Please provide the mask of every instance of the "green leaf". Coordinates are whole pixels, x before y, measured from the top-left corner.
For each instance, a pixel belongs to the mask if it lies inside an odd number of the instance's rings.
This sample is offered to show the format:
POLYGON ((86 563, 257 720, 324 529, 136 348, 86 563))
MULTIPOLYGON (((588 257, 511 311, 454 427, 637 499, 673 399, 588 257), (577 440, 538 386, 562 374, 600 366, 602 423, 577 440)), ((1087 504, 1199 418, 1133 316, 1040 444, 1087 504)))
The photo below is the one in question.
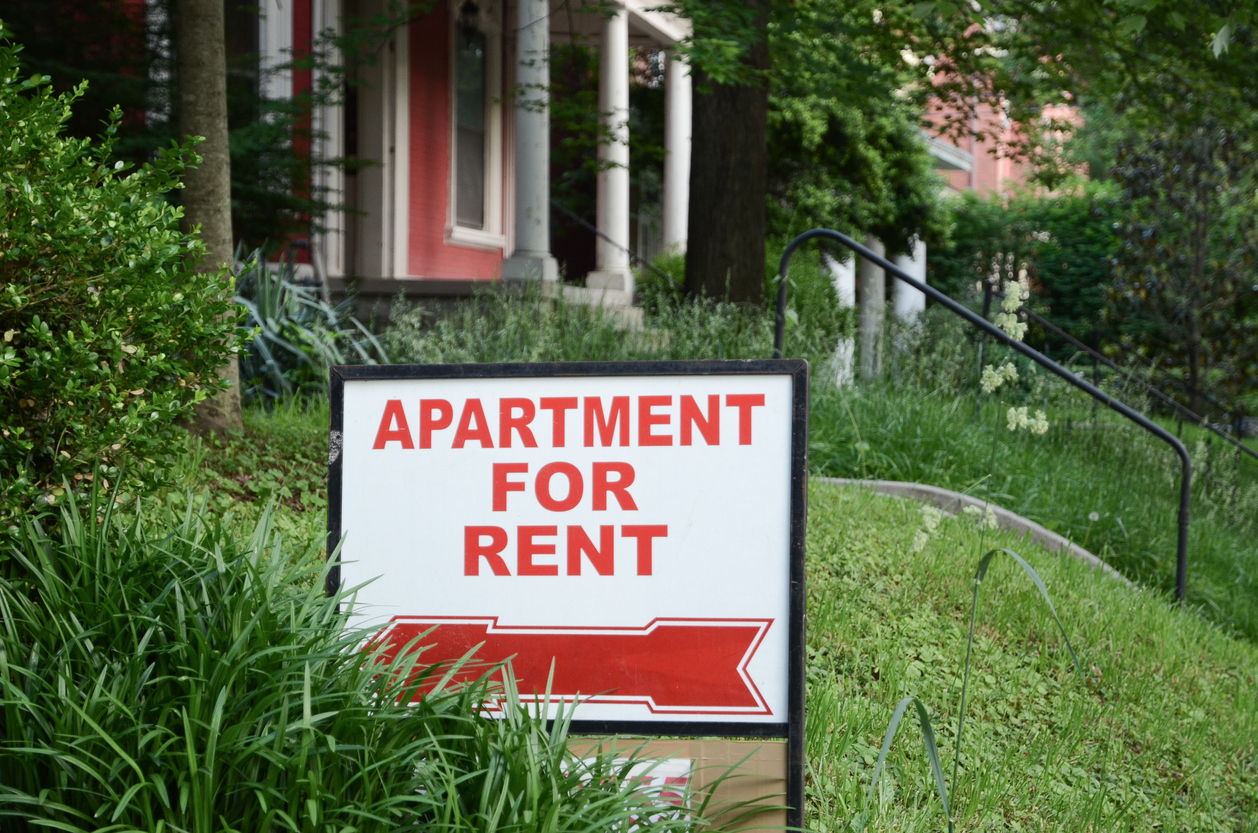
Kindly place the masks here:
POLYGON ((1129 37, 1134 37, 1140 34, 1146 28, 1147 20, 1144 15, 1130 15, 1120 20, 1117 26, 1120 33, 1129 37))
POLYGON ((1038 574, 1021 556, 1009 549, 997 548, 986 553, 980 560, 974 579, 972 605, 958 717, 952 784, 955 791, 965 716, 979 594, 979 590, 987 572, 995 556, 1002 553, 1011 557, 1023 570, 1036 586, 1045 602, 1062 636, 1081 683, 1086 681, 1075 653, 1042 578, 1038 574))
POLYGON ((1211 42, 1211 47, 1213 54, 1216 58, 1228 51, 1233 33, 1233 26, 1231 22, 1223 24, 1215 34, 1211 42))

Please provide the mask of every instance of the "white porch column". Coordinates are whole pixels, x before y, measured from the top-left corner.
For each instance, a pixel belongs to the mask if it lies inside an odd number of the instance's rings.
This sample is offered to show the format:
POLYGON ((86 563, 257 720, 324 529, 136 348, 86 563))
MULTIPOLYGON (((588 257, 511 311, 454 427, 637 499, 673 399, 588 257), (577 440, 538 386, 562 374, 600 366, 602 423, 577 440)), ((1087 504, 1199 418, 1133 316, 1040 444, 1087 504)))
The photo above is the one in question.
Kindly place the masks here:
POLYGON ((623 291, 631 296, 634 288, 628 252, 630 221, 629 138, 628 118, 629 94, 628 14, 621 6, 610 13, 603 21, 600 48, 600 70, 599 109, 606 141, 599 144, 600 171, 597 180, 597 228, 609 239, 597 238, 595 270, 587 276, 587 287, 623 291))
MULTIPOLYGON (((885 270, 862 257, 860 265, 860 368, 862 380, 871 382, 882 374, 882 329, 885 306, 885 270)), ((879 256, 885 255, 884 243, 871 235, 865 239, 865 246, 879 256)))
POLYGON ((550 251, 549 204, 549 0, 519 0, 517 11, 516 100, 514 111, 516 140, 515 176, 515 251, 502 264, 502 278, 528 278, 558 281, 557 263, 550 251))
POLYGON ((665 78, 665 151, 663 197, 664 250, 685 251, 687 234, 692 124, 692 87, 690 67, 673 52, 669 52, 666 57, 665 78))
MULTIPOLYGON (((259 95, 266 100, 287 100, 293 95, 292 70, 279 68, 292 61, 293 37, 293 7, 280 0, 263 0, 259 5, 258 25, 259 29, 259 95)), ((155 2, 149 4, 150 8, 156 6, 155 2)))
MULTIPOLYGON (((315 167, 313 171, 317 185, 333 204, 339 206, 327 212, 323 229, 315 231, 311 254, 316 278, 320 279, 325 300, 330 300, 327 278, 344 276, 347 270, 345 259, 346 216, 342 206, 345 202, 345 172, 343 166, 330 163, 344 156, 344 110, 339 98, 316 108, 313 113, 314 157, 315 167)), ((313 4, 313 32, 340 31, 341 13, 341 0, 317 0, 313 4)), ((313 85, 317 89, 329 79, 328 73, 315 69, 313 85)), ((341 66, 341 53, 333 47, 333 64, 341 66)))
MULTIPOLYGON (((900 280, 896 279, 892 288, 894 316, 899 319, 907 321, 914 320, 925 311, 926 299, 925 294, 900 280)), ((905 272, 923 283, 926 283, 926 244, 920 240, 914 240, 912 255, 898 255, 894 261, 895 265, 905 272)))
MULTIPOLYGON (((836 292, 839 308, 850 309, 856 307, 856 258, 854 254, 846 263, 835 260, 828 254, 823 254, 823 261, 831 277, 836 292)), ((838 341, 833 359, 833 369, 836 385, 840 387, 852 385, 854 378, 855 339, 850 336, 841 336, 838 341)))

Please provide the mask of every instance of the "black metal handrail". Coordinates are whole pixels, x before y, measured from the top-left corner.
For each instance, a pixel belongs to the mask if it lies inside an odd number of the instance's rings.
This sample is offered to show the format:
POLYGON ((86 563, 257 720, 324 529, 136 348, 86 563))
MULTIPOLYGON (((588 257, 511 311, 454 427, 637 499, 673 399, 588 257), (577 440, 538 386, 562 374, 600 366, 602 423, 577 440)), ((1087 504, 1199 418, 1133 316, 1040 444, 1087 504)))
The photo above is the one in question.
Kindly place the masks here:
POLYGON ((1175 598, 1182 602, 1186 599, 1187 553, 1191 497, 1191 461, 1186 448, 1177 437, 1130 407, 1078 377, 1072 372, 1019 340, 1014 339, 998 327, 938 290, 910 276, 886 259, 842 233, 829 229, 818 228, 800 234, 787 245, 780 259, 774 342, 774 358, 782 358, 784 336, 789 262, 795 251, 802 243, 815 238, 829 239, 841 244, 927 296, 937 303, 1086 393, 1170 445, 1182 461, 1182 473, 1178 519, 1178 541, 1175 598))
POLYGON ((1258 460, 1258 452, 1246 445, 1238 439, 1221 430, 1204 417, 1199 415, 1153 385, 1135 377, 1108 358, 1034 312, 1024 307, 1019 310, 1030 319, 1116 372, 1123 374, 1130 380, 1140 385, 1148 392, 1164 404, 1170 407, 1182 417, 1222 438, 1250 456, 1258 460))

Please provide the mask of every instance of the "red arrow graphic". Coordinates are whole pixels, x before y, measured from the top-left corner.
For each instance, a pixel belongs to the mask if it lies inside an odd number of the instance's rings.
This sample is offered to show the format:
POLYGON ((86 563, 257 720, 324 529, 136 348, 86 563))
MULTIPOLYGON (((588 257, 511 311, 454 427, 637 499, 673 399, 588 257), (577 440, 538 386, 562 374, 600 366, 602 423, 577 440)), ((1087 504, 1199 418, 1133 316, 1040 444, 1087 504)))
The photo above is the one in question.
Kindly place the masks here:
MULTIPOLYGON (((510 659, 521 693, 545 692, 554 660, 554 675, 550 688, 552 698, 599 703, 641 703, 655 713, 724 714, 772 714, 746 669, 773 621, 736 619, 656 619, 642 628, 600 628, 499 626, 496 617, 396 617, 380 636, 397 650, 429 631, 414 647, 426 646, 421 658, 426 666, 456 661, 480 644, 474 659, 495 663, 510 659)), ((466 677, 475 677, 483 668, 467 673, 466 677)))

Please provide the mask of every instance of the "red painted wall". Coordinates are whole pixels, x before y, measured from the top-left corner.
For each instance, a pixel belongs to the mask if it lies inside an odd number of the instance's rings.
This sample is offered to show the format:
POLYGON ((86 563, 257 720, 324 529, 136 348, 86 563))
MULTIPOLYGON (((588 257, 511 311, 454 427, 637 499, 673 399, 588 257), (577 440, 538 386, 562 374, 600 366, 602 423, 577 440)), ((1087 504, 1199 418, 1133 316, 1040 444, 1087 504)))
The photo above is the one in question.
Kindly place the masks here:
MULTIPOLYGON (((308 68, 294 68, 292 75, 292 98, 302 109, 302 115, 295 125, 292 140, 293 148, 301 159, 310 160, 312 152, 311 133, 312 126, 311 111, 312 71, 308 68)), ((301 61, 309 57, 313 47, 313 0, 295 0, 292 6, 293 24, 293 61, 301 61)), ((295 193, 301 197, 309 197, 311 192, 310 169, 306 168, 298 174, 298 180, 293 183, 295 193)), ((311 263, 311 257, 308 249, 297 249, 291 253, 296 263, 311 263)), ((303 216, 303 222, 309 223, 309 217, 303 216)))
MULTIPOLYGON (((310 130, 310 98, 312 91, 312 72, 310 68, 294 68, 292 75, 292 97, 302 105, 303 113, 298 129, 293 138, 294 149, 300 154, 308 157, 311 151, 310 130)), ((293 61, 300 62, 309 57, 312 49, 313 41, 313 15, 312 0, 296 0, 293 4, 293 61)), ((305 193, 309 192, 309 183, 304 183, 305 193)))
POLYGON ((419 277, 445 279, 491 279, 498 276, 502 260, 502 251, 486 251, 445 244, 444 237, 448 209, 450 172, 450 33, 448 4, 443 0, 435 4, 431 13, 411 22, 409 50, 410 71, 409 186, 409 253, 408 274, 419 277))

